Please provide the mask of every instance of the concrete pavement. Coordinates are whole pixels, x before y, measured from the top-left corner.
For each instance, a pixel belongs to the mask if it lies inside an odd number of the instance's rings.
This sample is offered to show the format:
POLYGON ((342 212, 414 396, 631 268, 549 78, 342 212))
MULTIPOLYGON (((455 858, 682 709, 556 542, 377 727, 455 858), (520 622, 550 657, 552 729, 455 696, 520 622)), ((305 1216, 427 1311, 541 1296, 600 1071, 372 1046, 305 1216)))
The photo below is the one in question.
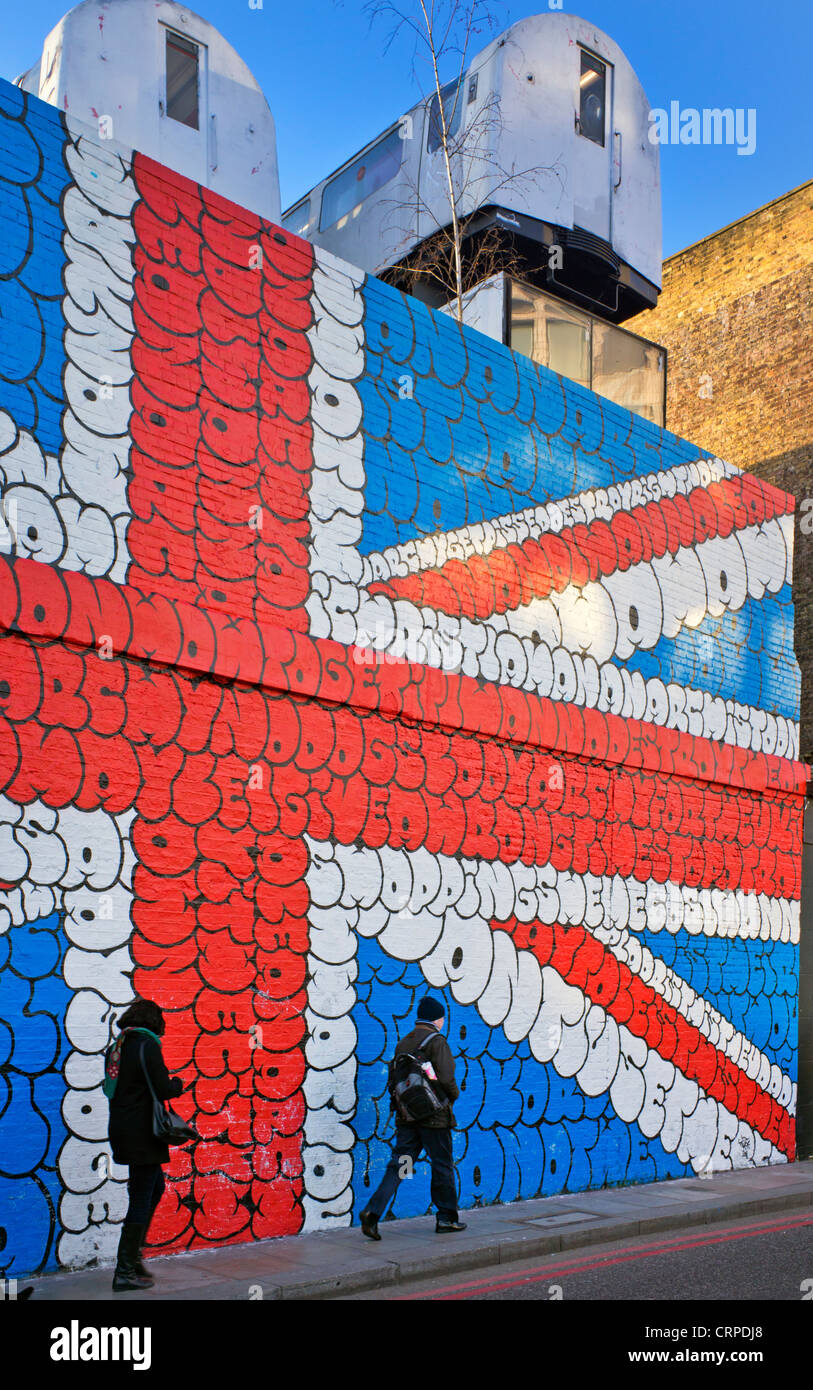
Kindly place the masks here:
POLYGON ((150 1291, 112 1295, 110 1268, 52 1274, 34 1280, 20 1279, 20 1286, 33 1283, 35 1300, 199 1301, 267 1299, 308 1300, 383 1288, 446 1272, 471 1270, 634 1236, 813 1205, 813 1160, 800 1163, 544 1198, 463 1212, 468 1229, 459 1235, 436 1236, 433 1216, 380 1223, 381 1242, 373 1242, 363 1237, 358 1226, 156 1258, 149 1262, 157 1283, 150 1291))

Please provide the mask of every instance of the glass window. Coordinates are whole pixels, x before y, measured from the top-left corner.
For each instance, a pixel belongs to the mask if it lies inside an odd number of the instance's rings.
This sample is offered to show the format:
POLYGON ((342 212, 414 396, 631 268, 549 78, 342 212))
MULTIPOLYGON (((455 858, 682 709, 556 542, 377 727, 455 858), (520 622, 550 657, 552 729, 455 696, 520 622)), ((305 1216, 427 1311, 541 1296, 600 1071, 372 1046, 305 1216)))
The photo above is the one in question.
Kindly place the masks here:
MULTIPOLYGON (((441 89, 444 117, 447 128, 447 136, 452 138, 457 132, 460 125, 463 103, 461 94, 459 97, 459 84, 453 81, 441 89)), ((430 102, 427 143, 427 153, 434 153, 441 147, 442 137, 442 124, 440 118, 440 108, 437 93, 430 102)))
POLYGON ((559 374, 588 385, 590 380, 590 326, 583 316, 556 309, 548 312, 546 325, 548 366, 559 374))
POLYGON ((587 51, 581 49, 580 100, 579 127, 580 134, 603 146, 605 142, 605 113, 606 65, 587 51))
POLYGON ((199 129, 198 99, 199 47, 181 35, 166 31, 166 112, 169 117, 195 129, 199 129))
POLYGON ((531 286, 511 281, 510 318, 510 347, 535 361, 661 426, 665 425, 665 388, 666 354, 663 348, 531 286))
POLYGON ((281 224, 285 229, 299 236, 304 236, 310 226, 310 199, 306 198, 296 205, 282 217, 281 224))
POLYGON ((512 315, 510 330, 510 344, 511 348, 534 360, 534 327, 533 320, 520 315, 516 317, 512 315))
POLYGON ((593 390, 636 413, 658 424, 664 424, 664 385, 665 351, 660 347, 612 325, 595 319, 593 338, 593 390))
POLYGON ((590 386, 590 317, 581 311, 541 292, 512 283, 510 345, 553 371, 586 385, 590 386))
POLYGON ((404 146, 399 124, 349 166, 330 180, 323 191, 320 220, 320 230, 330 227, 357 213, 362 203, 394 177, 400 169, 404 146))

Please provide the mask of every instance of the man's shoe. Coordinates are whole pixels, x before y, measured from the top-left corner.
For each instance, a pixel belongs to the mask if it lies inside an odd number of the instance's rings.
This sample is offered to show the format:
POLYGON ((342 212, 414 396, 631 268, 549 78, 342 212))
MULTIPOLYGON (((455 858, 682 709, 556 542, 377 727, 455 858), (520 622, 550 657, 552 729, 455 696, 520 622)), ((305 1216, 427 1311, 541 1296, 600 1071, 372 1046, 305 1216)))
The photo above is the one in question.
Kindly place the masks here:
POLYGON ((373 1240, 381 1240, 381 1236, 378 1230, 378 1219, 370 1210, 365 1210, 360 1213, 360 1218, 361 1228, 364 1235, 373 1240))
POLYGON ((467 1223, 463 1223, 458 1220, 452 1222, 436 1219, 436 1233, 440 1234, 464 1231, 467 1227, 467 1223))

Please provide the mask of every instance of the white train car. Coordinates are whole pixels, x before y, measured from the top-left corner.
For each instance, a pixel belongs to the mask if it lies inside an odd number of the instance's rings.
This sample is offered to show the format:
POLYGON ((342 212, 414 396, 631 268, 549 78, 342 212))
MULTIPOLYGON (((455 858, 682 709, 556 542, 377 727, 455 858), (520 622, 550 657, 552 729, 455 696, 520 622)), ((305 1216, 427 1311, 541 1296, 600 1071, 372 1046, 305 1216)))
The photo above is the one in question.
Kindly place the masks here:
MULTIPOLYGON (((461 78, 444 88, 444 108, 456 150, 454 157, 460 216, 479 215, 469 223, 469 234, 478 235, 491 225, 500 229, 520 259, 525 278, 616 322, 656 303, 661 281, 661 221, 659 147, 649 139, 649 103, 634 70, 617 44, 591 23, 560 11, 520 20, 471 59, 461 78), (529 168, 541 172, 520 178, 529 168)), ((452 221, 441 144, 438 95, 420 102, 283 215, 283 225, 368 271, 392 280, 429 235, 452 221)), ((430 286, 417 284, 414 291, 432 299, 430 286)))
POLYGON ((280 207, 275 124, 266 98, 246 64, 214 26, 176 0, 82 0, 47 34, 39 60, 15 81, 20 88, 59 108, 71 118, 97 129, 99 137, 138 151, 275 222, 279 221, 280 207))

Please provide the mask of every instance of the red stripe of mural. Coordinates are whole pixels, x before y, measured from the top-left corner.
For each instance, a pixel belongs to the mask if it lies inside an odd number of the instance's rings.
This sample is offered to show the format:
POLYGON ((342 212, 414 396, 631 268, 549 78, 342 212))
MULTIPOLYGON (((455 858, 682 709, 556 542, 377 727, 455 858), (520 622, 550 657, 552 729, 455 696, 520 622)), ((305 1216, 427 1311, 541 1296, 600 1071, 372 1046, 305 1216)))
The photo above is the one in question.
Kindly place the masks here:
MULTIPOLYGON (((40 672, 40 647, 28 639, 8 637, 13 683, 9 691, 2 789, 22 803, 39 794, 50 803, 123 810, 135 800, 148 821, 171 808, 185 823, 196 824, 219 779, 248 732, 237 731, 244 708, 255 710, 256 730, 268 729, 251 744, 250 766, 256 764, 271 805, 265 814, 294 843, 306 830, 317 838, 415 849, 422 845, 437 853, 553 865, 560 870, 619 875, 798 898, 802 796, 770 791, 758 795, 663 771, 610 766, 572 751, 542 752, 537 728, 505 746, 491 736, 398 721, 369 707, 372 686, 355 687, 348 652, 330 643, 305 645, 323 661, 321 676, 337 697, 330 703, 289 697, 285 689, 308 691, 302 666, 282 663, 278 694, 241 687, 240 703, 226 704, 219 685, 143 663, 127 687, 128 720, 136 720, 134 735, 116 714, 116 688, 109 685, 110 663, 85 653, 91 689, 113 691, 105 700, 84 700, 73 677, 56 698, 40 672), (166 755, 173 788, 152 810, 146 788, 154 786, 161 766, 151 739, 142 750, 138 730, 160 718, 152 703, 161 700, 180 718, 197 760, 194 773, 179 770, 166 755), (117 769, 116 787, 101 789, 93 774, 101 736, 106 756, 117 769), (213 710, 229 709, 234 726, 213 735, 213 710), (343 703, 365 692, 367 709, 343 703)), ((82 576, 60 576, 33 562, 17 562, 32 587, 25 601, 44 614, 81 587, 82 576)), ((133 606, 130 652, 142 653, 142 642, 153 635, 162 609, 145 598, 133 606)), ((443 722, 443 704, 427 700, 435 673, 416 671, 414 678, 426 714, 443 722)), ((506 711, 499 702, 505 690, 471 691, 472 715, 495 705, 505 725, 506 711)), ((121 608, 105 615, 120 625, 128 592, 116 591, 121 608)), ((200 656, 206 651, 203 621, 192 629, 200 656)), ((410 671, 388 669, 405 687, 410 671)), ((189 627, 177 640, 190 644, 189 627)), ((87 585, 95 601, 99 585, 87 585)))
POLYGON ((791 1158, 795 1155, 795 1118, 663 998, 582 926, 547 925, 539 921, 520 923, 514 917, 506 922, 491 922, 493 931, 507 931, 518 950, 531 950, 542 966, 548 965, 637 1036, 713 1098, 791 1158))
MULTIPOLYGON (((169 1190, 151 1230, 151 1243, 164 1249, 192 1247, 212 1241, 278 1235, 301 1229, 307 896, 298 838, 283 804, 277 828, 287 865, 299 868, 281 887, 263 875, 268 853, 263 817, 252 819, 241 777, 263 753, 268 730, 261 695, 183 683, 183 707, 166 679, 150 692, 165 708, 153 713, 143 706, 151 697, 130 665, 128 673, 129 758, 139 774, 132 837, 137 860, 134 881, 134 986, 170 1013, 167 1060, 192 1086, 192 1118, 202 1138, 193 1148, 172 1151, 169 1190), (158 731, 141 741, 138 719, 158 731)), ((128 581, 181 637, 178 654, 206 652, 207 611, 305 631, 308 584, 308 489, 312 459, 308 393, 313 252, 267 224, 137 154, 133 171, 141 200, 135 210, 134 365, 128 581)), ((142 624, 145 655, 163 625, 142 624)))
MULTIPOLYGON (((535 861, 584 872, 575 852, 584 844, 585 818, 573 812, 586 799, 594 813, 607 782, 588 783, 586 769, 568 766, 560 793, 550 793, 549 759, 485 744, 473 737, 396 727, 389 719, 236 686, 229 689, 135 662, 8 634, 5 669, 14 674, 3 732, 0 789, 21 805, 39 796, 48 804, 119 812, 136 805, 133 844, 138 861, 134 906, 136 983, 173 1013, 169 1060, 194 1080, 195 1120, 204 1137, 194 1152, 194 1177, 179 1154, 157 1241, 172 1249, 220 1239, 297 1229, 303 1101, 301 1091, 307 900, 303 835, 414 849, 424 843, 432 852, 515 861, 519 844, 509 842, 517 825, 533 828, 535 861), (251 1027, 271 1030, 253 1049, 251 1027)), ((583 928, 512 923, 493 926, 510 930, 517 948, 530 949, 668 1059, 679 1055, 683 1072, 788 1153, 792 1142, 791 1119, 737 1067, 583 928)), ((615 849, 622 835, 636 853, 642 844, 634 824, 608 826, 615 849)), ((653 811, 636 798, 620 815, 647 823, 653 811)), ((769 827, 755 841, 755 859, 768 857, 769 827)), ((620 869, 619 857, 590 867, 601 873, 620 869)), ((730 823, 727 832, 742 842, 746 826, 730 823)), ((697 823, 695 844, 702 847, 706 827, 697 823)), ((718 874, 716 886, 737 887, 718 874)))
MULTIPOLYGON (((713 887, 792 898, 799 897, 798 843, 801 830, 801 806, 767 792, 761 796, 693 786, 681 778, 638 773, 512 747, 464 733, 454 734, 415 725, 403 731, 393 719, 344 708, 339 712, 309 702, 293 705, 281 698, 275 725, 282 753, 267 752, 272 762, 286 764, 301 747, 311 747, 314 770, 302 826, 317 839, 414 850, 425 846, 430 853, 510 863, 545 864, 580 874, 633 876, 641 882, 670 880, 693 887, 713 887)), ((274 797, 285 792, 285 772, 274 776, 274 797)))
POLYGON ((781 756, 760 753, 646 722, 539 697, 532 693, 418 665, 297 633, 142 594, 127 586, 46 567, 33 560, 13 560, 0 554, 0 629, 17 629, 34 637, 97 646, 106 635, 116 651, 195 674, 205 674, 378 712, 451 731, 458 730, 558 753, 750 792, 768 791, 803 798, 809 777, 806 765, 781 756))
POLYGON ((306 242, 293 243, 283 232, 137 154, 133 170, 140 198, 133 215, 136 235, 133 362, 132 477, 127 494, 133 517, 127 534, 132 563, 127 582, 142 591, 305 631, 308 584, 308 489, 313 460, 307 379, 312 357, 307 331, 311 323, 313 252, 306 242))
POLYGON ((705 541, 792 511, 795 499, 748 474, 693 489, 690 493, 616 512, 609 521, 597 520, 492 549, 486 556, 474 555, 465 560, 452 559, 437 568, 370 584, 368 590, 452 615, 481 620, 563 591, 569 585, 580 587, 607 575, 705 541))

